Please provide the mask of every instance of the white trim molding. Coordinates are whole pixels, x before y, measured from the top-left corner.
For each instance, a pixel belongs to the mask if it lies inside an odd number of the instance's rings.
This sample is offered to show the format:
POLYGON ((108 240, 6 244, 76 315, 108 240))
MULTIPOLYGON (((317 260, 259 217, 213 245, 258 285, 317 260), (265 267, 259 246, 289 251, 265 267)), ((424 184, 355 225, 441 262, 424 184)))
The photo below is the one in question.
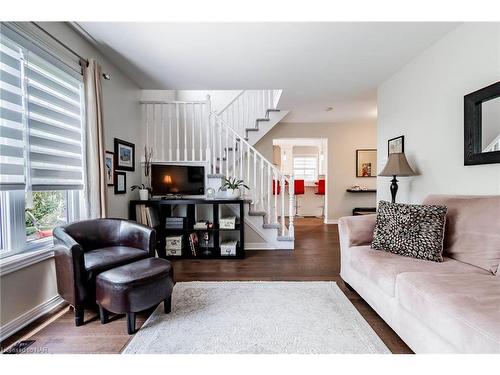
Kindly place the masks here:
POLYGON ((333 219, 329 220, 325 220, 324 223, 327 224, 338 224, 338 219, 333 219))
POLYGON ((48 314, 67 303, 58 295, 56 296, 21 315, 15 319, 0 327, 0 341, 2 341, 44 315, 48 314))
POLYGON ((276 250, 278 249, 274 244, 270 243, 246 243, 245 246, 245 250, 276 250))
POLYGON ((41 249, 34 251, 25 252, 14 255, 0 259, 0 276, 4 276, 10 273, 15 272, 25 267, 27 267, 53 257, 54 255, 53 247, 52 243, 46 246, 41 249))

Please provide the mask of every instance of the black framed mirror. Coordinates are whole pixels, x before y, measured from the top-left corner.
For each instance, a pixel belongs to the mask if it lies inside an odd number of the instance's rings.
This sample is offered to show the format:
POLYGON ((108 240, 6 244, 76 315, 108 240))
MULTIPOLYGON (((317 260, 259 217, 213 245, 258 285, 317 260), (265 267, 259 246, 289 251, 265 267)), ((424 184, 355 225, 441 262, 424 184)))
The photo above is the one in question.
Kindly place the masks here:
POLYGON ((500 81, 474 92, 464 96, 464 165, 472 165, 496 163, 500 163, 500 81))

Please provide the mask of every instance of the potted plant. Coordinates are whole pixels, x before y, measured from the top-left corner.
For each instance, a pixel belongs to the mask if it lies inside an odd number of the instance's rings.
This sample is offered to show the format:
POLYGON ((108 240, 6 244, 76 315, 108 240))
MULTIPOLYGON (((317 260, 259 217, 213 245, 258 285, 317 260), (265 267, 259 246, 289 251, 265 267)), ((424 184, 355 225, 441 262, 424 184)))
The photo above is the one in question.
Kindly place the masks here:
POLYGON ((139 185, 135 185, 131 186, 131 191, 135 191, 137 188, 139 191, 139 196, 140 200, 148 200, 149 198, 149 194, 151 191, 150 187, 149 189, 145 184, 141 184, 139 185))
POLYGON ((224 178, 224 180, 222 186, 218 189, 225 192, 226 199, 227 198, 236 199, 240 197, 241 190, 239 189, 244 188, 245 188, 249 190, 249 187, 242 182, 244 182, 243 180, 239 180, 236 178, 224 178))
MULTIPOLYGON (((153 153, 153 148, 149 148, 146 146, 144 146, 144 172, 145 180, 149 182, 150 171, 151 173, 151 168, 153 153)), ((143 184, 131 186, 131 191, 138 189, 139 193, 140 200, 149 200, 149 195, 153 190, 144 183, 143 184)))

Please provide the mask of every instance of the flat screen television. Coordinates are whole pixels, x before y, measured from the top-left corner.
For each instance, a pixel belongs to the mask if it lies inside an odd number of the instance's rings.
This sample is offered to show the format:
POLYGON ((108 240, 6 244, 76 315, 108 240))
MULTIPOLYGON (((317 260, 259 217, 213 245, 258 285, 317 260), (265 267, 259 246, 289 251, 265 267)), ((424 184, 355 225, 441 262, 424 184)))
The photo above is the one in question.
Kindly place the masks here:
POLYGON ((205 172, 203 166, 176 165, 152 164, 151 169, 151 174, 152 194, 156 196, 168 195, 168 194, 191 195, 204 195, 205 189, 205 172))

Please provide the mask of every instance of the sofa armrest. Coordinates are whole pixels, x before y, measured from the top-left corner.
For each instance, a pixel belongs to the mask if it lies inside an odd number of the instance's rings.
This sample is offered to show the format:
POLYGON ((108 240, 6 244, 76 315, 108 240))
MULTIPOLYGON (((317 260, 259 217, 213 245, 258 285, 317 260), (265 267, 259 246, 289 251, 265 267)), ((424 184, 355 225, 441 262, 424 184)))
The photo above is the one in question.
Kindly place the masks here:
POLYGON ((150 227, 140 224, 136 222, 132 221, 123 220, 121 224, 120 231, 120 243, 124 245, 136 248, 141 249, 149 253, 149 256, 153 257, 155 256, 156 242, 156 231, 150 227))
POLYGON ((370 244, 373 239, 373 233, 376 221, 376 214, 371 215, 364 215, 344 217, 340 218, 338 226, 341 246, 348 247, 366 245, 370 244))

